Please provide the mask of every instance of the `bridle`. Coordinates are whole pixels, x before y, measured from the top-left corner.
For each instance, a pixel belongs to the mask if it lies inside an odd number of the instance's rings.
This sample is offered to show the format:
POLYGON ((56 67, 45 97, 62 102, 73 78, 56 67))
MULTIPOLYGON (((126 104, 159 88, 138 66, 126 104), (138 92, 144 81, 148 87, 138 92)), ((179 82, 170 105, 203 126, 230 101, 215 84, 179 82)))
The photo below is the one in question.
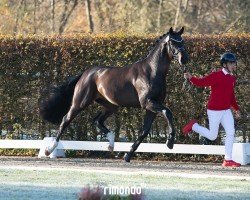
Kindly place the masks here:
POLYGON ((174 58, 175 59, 177 59, 178 54, 186 49, 182 46, 183 47, 175 47, 176 51, 173 49, 171 43, 170 45, 170 41, 173 41, 177 43, 181 43, 183 40, 184 39, 178 40, 177 40, 173 38, 169 37, 168 44, 168 46, 170 50, 171 51, 174 58))
MULTIPOLYGON (((175 51, 172 47, 172 45, 168 42, 169 49, 170 49, 175 60, 179 59, 177 57, 179 53, 185 51, 185 49, 182 45, 182 47, 175 47, 177 51, 175 51)), ((185 73, 187 72, 187 70, 186 66, 182 65, 178 62, 180 67, 179 67, 182 72, 185 73)), ((171 38, 170 36, 169 41, 173 41, 179 43, 180 43, 184 40, 183 39, 179 40, 177 40, 173 38, 171 38)))
MULTIPOLYGON (((171 43, 170 45, 170 41, 175 41, 173 42, 179 43, 183 42, 183 39, 179 40, 177 40, 173 38, 172 38, 168 35, 166 39, 166 44, 167 42, 168 47, 172 54, 174 59, 177 60, 178 60, 178 57, 177 57, 179 53, 185 51, 185 48, 183 46, 179 47, 175 47, 175 49, 173 49, 171 43)), ((185 80, 183 83, 182 90, 184 90, 187 86, 187 90, 188 92, 191 88, 191 84, 190 84, 188 79, 186 77, 185 80)), ((189 71, 187 70, 186 66, 182 65, 178 62, 179 66, 179 68, 182 72, 183 74, 189 71)))

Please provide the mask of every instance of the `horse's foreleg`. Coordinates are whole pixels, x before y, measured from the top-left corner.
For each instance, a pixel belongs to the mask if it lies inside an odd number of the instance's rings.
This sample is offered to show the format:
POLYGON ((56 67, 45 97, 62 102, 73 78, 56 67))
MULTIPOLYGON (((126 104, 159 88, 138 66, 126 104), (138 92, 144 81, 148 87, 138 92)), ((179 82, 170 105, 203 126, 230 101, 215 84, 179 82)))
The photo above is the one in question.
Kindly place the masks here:
POLYGON ((142 135, 140 135, 134 144, 133 144, 129 153, 125 154, 125 157, 124 158, 126 162, 130 162, 130 160, 134 153, 136 151, 140 144, 147 135, 148 135, 151 128, 153 122, 156 116, 156 114, 148 110, 147 109, 146 114, 144 118, 143 130, 142 135))
POLYGON ((148 100, 147 103, 147 109, 151 110, 153 112, 159 113, 163 115, 166 120, 167 120, 169 128, 169 135, 166 144, 167 145, 169 149, 173 149, 175 137, 176 132, 174 127, 173 120, 173 116, 171 110, 168 108, 159 103, 152 100, 148 100))
POLYGON ((175 137, 176 132, 174 127, 173 120, 173 116, 171 111, 169 111, 171 110, 165 107, 163 111, 162 112, 163 116, 165 117, 168 122, 169 128, 169 133, 166 144, 169 149, 173 149, 175 137))

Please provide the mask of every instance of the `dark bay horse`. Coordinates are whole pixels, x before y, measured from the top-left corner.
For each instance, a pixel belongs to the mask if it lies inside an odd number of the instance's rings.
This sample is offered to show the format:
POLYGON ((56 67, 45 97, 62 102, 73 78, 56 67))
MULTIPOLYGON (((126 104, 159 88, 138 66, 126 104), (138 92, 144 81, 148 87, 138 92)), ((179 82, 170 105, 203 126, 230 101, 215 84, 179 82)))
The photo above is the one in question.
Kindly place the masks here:
POLYGON ((109 150, 113 151, 114 145, 114 134, 105 127, 104 123, 106 119, 118 110, 118 107, 133 107, 142 108, 146 110, 144 118, 143 132, 132 146, 130 152, 126 154, 125 161, 129 162, 131 157, 145 137, 148 135, 152 124, 157 114, 161 114, 165 118, 169 125, 170 132, 166 143, 168 148, 172 149, 174 144, 175 132, 172 113, 169 108, 163 105, 166 94, 166 76, 172 59, 177 59, 181 67, 188 62, 188 55, 184 47, 184 42, 181 36, 184 30, 184 26, 180 31, 176 32, 171 27, 167 33, 160 37, 155 46, 144 59, 139 60, 131 65, 122 68, 114 67, 94 67, 86 70, 80 75, 55 88, 48 93, 46 98, 41 101, 40 106, 40 114, 42 118, 50 122, 55 123, 61 122, 56 139, 52 145, 46 148, 45 154, 48 155, 55 149, 63 132, 70 123, 81 111, 94 102, 101 105, 103 109, 94 119, 97 126, 107 137, 109 141, 109 150))

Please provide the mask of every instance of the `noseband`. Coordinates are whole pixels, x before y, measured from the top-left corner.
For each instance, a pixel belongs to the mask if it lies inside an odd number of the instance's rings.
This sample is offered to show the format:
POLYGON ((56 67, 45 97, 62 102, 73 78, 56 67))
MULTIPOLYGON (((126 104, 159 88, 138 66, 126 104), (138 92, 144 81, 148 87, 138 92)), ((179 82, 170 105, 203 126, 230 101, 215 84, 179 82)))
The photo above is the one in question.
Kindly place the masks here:
POLYGON ((170 50, 171 50, 172 54, 174 58, 175 59, 176 59, 179 53, 185 50, 186 49, 182 46, 183 47, 176 47, 176 51, 177 50, 176 52, 172 47, 172 46, 169 42, 169 41, 173 41, 179 43, 180 43, 184 40, 183 39, 179 40, 174 39, 169 37, 168 45, 170 50))

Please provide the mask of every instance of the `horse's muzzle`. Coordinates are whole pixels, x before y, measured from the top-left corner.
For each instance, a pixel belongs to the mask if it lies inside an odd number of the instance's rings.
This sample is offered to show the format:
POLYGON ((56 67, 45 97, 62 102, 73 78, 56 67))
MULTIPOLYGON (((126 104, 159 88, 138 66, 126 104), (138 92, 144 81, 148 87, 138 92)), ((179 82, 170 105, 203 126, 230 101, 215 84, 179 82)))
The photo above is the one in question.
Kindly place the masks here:
POLYGON ((181 56, 179 58, 179 62, 181 65, 185 65, 189 60, 189 57, 187 53, 185 52, 181 52, 181 56))

